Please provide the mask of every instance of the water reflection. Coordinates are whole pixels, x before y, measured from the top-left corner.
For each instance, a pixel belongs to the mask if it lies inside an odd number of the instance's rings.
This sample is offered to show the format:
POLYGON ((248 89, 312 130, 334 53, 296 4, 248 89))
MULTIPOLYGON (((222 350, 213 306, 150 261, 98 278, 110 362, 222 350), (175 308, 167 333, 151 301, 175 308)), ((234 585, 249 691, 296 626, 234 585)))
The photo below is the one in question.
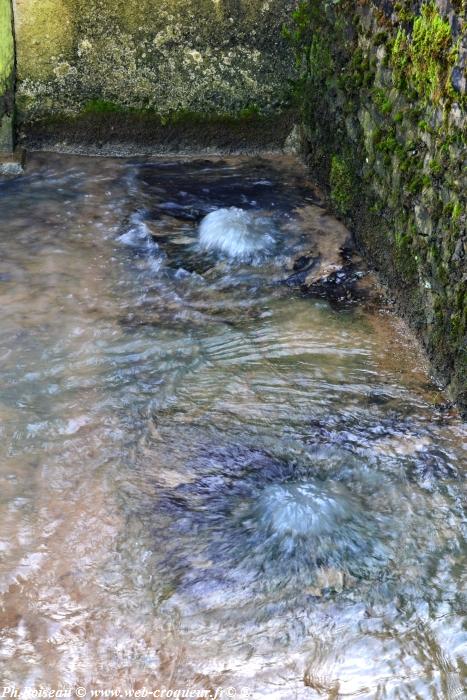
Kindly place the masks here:
POLYGON ((0 186, 0 368, 3 385, 0 400, 0 516, 1 666, 3 683, 89 685, 128 688, 164 683, 173 687, 249 687, 252 697, 460 698, 463 645, 462 463, 465 456, 465 430, 454 412, 441 410, 444 398, 430 382, 416 349, 402 325, 378 309, 308 298, 284 281, 298 255, 319 261, 308 268, 313 276, 336 271, 336 253, 348 237, 342 226, 321 211, 300 167, 285 159, 165 162, 108 160, 36 155, 25 176, 0 186), (199 222, 213 210, 235 206, 255 217, 271 217, 276 227, 274 254, 254 264, 199 250, 199 222))

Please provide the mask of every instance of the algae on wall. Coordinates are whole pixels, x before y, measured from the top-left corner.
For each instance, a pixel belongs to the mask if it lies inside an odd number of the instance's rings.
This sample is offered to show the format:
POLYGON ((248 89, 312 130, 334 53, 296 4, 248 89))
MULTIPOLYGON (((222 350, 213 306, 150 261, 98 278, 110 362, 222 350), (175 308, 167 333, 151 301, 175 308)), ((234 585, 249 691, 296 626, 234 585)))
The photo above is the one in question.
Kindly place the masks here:
POLYGON ((295 2, 291 0, 14 0, 17 50, 17 102, 20 121, 25 125, 55 117, 74 117, 91 112, 123 112, 155 114, 163 121, 190 114, 237 116, 246 113, 276 114, 288 105, 289 81, 293 72, 290 48, 280 31, 295 2))
POLYGON ((0 152, 9 152, 13 150, 12 134, 13 108, 14 55, 14 41, 12 23, 12 17, 11 4, 10 0, 0 0, 0 152))
POLYGON ((445 378, 453 397, 467 409, 467 126, 466 101, 467 33, 465 0, 400 0, 396 4, 378 0, 304 0, 292 17, 287 34, 295 50, 301 78, 295 87, 302 104, 303 144, 311 170, 326 189, 334 209, 352 225, 359 242, 395 292, 400 308, 405 312, 425 344, 436 371, 445 378))

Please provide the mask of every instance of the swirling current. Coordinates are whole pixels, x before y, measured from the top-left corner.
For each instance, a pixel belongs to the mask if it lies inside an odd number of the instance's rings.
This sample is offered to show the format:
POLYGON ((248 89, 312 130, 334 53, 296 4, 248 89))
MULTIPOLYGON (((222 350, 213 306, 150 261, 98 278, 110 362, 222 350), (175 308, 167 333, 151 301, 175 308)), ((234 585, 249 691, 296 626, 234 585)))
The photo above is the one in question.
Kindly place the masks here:
POLYGON ((425 360, 409 331, 377 295, 355 294, 351 285, 372 280, 343 226, 326 211, 301 166, 290 158, 109 159, 37 154, 30 156, 25 175, 0 183, 0 432, 0 677, 4 686, 118 688, 126 692, 140 688, 242 689, 243 697, 289 700, 293 698, 460 699, 465 678, 465 559, 463 479, 466 451, 466 427, 429 375, 425 360))

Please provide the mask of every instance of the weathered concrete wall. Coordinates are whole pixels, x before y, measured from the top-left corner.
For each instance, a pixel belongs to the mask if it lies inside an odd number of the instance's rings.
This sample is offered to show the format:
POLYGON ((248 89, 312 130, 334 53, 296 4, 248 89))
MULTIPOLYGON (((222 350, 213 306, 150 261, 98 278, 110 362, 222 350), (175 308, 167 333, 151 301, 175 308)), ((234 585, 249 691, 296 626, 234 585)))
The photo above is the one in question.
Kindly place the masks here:
MULTIPOLYGON (((66 135, 65 121, 73 120, 72 138, 105 139, 112 124, 118 138, 123 139, 125 128, 131 129, 142 139, 147 139, 155 123, 181 125, 195 115, 205 119, 220 117, 224 120, 246 118, 250 120, 258 113, 268 118, 285 110, 289 100, 289 81, 293 71, 290 47, 282 36, 281 27, 295 4, 293 0, 14 0, 17 52, 17 97, 18 117, 23 133, 39 135, 42 125, 49 135, 54 131, 66 135), (51 121, 54 128, 46 129, 51 121)), ((199 121, 194 132, 200 132, 199 121)))
POLYGON ((0 153, 11 152, 13 148, 12 134, 13 120, 13 92, 14 70, 14 42, 12 24, 12 17, 11 4, 10 0, 0 0, 0 153))
POLYGON ((291 24, 290 36, 303 74, 298 90, 303 104, 303 146, 310 168, 326 189, 333 206, 353 228, 361 246, 388 281, 403 312, 408 316, 425 344, 436 371, 447 381, 453 397, 467 408, 467 146, 466 88, 467 45, 465 0, 410 1, 388 2, 384 0, 305 0, 291 24))

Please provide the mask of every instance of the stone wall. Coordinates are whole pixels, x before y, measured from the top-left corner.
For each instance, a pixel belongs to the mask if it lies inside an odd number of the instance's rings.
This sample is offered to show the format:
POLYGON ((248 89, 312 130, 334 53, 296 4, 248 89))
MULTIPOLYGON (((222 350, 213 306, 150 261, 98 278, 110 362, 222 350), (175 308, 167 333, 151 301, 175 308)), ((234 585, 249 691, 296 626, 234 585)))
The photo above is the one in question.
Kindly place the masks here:
POLYGON ((282 36, 281 28, 296 3, 292 0, 14 0, 17 53, 17 99, 18 119, 23 137, 34 141, 53 138, 100 142, 112 138, 116 142, 127 137, 145 143, 167 137, 174 125, 185 140, 202 138, 201 123, 211 122, 211 130, 204 141, 212 140, 215 121, 218 131, 237 128, 237 138, 248 138, 248 128, 259 121, 272 137, 282 139, 283 134, 274 134, 270 122, 274 116, 283 115, 289 108, 289 82, 293 72, 290 47, 282 36), (196 125, 183 136, 184 129, 194 121, 196 125), (239 129, 238 122, 247 123, 246 129, 239 129))
POLYGON ((467 49, 465 0, 410 1, 362 0, 306 0, 295 13, 288 32, 302 76, 296 91, 302 106, 302 147, 310 168, 327 192, 334 209, 352 226, 358 242, 389 284, 401 309, 410 320, 427 348, 435 372, 448 383, 451 396, 467 407, 467 263, 466 210, 467 183, 466 152, 467 131, 465 82, 467 49))
POLYGON ((0 153, 11 152, 13 148, 12 134, 13 124, 13 103, 14 69, 14 41, 12 27, 12 17, 11 4, 10 0, 0 0, 0 153))

